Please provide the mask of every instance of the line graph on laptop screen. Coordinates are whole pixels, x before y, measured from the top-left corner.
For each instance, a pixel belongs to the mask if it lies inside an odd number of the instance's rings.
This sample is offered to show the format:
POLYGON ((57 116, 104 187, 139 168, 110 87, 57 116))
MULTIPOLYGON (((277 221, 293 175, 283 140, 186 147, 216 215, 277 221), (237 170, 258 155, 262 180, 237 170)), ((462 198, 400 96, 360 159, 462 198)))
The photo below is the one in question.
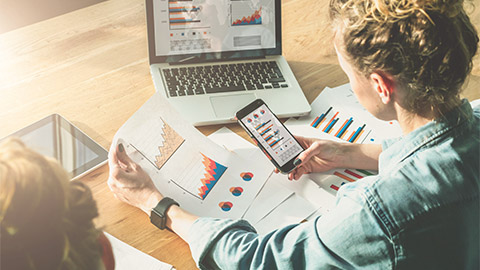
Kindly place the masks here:
POLYGON ((275 0, 218 0, 214 1, 202 0, 154 0, 153 4, 155 44, 155 55, 161 56, 231 51, 266 49, 275 48, 276 43, 275 22, 275 0))

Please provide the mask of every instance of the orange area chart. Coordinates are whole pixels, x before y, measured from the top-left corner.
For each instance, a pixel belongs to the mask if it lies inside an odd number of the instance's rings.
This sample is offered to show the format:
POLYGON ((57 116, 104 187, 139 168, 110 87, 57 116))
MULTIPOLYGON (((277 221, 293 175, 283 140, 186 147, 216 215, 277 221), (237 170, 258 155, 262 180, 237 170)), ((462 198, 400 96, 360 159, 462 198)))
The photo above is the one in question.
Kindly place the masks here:
POLYGON ((162 129, 162 136, 164 140, 164 145, 158 147, 160 154, 155 157, 156 159, 155 164, 159 170, 183 143, 185 140, 173 129, 166 123, 164 123, 164 127, 162 129))
POLYGON ((203 199, 205 198, 224 173, 226 170, 228 168, 214 161, 206 156, 202 154, 203 158, 202 162, 205 168, 204 178, 201 179, 202 186, 197 190, 199 191, 198 195, 203 199))
POLYGON ((254 12, 251 16, 243 17, 241 18, 243 19, 237 19, 233 21, 232 22, 232 26, 251 25, 255 25, 262 24, 262 20, 261 13, 262 8, 260 7, 259 9, 254 12))

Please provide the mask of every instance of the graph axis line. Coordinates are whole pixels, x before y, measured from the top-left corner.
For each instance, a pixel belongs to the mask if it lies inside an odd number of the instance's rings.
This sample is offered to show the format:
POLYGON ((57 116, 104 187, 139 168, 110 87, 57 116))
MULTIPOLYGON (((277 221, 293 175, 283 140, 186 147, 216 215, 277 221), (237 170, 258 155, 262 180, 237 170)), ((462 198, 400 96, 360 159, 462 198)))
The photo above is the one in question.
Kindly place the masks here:
POLYGON ((365 135, 363 139, 360 143, 363 144, 365 141, 367 137, 368 139, 369 134, 373 131, 371 130, 370 129, 366 135, 365 135))
POLYGON ((158 170, 160 170, 157 165, 153 163, 150 159, 145 156, 145 154, 144 154, 137 148, 132 144, 128 144, 131 146, 145 159, 153 166, 158 170))
POLYGON ((202 201, 205 200, 203 199, 197 195, 192 193, 184 188, 173 180, 174 179, 170 179, 170 181, 185 192, 198 199, 202 201))

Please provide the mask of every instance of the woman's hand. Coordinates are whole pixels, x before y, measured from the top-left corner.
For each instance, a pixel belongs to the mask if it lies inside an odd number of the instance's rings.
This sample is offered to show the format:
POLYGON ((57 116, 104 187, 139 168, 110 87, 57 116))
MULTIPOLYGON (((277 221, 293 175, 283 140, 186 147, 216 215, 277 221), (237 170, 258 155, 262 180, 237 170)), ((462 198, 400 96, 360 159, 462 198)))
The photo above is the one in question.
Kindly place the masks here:
MULTIPOLYGON (((375 144, 364 144, 342 143, 311 138, 306 138, 299 136, 294 136, 297 140, 306 150, 301 153, 297 158, 294 163, 297 167, 288 176, 289 180, 293 179, 297 180, 304 174, 315 172, 322 172, 337 168, 351 168, 373 170, 378 170, 378 159, 382 149, 381 145, 375 144)), ((277 174, 279 172, 276 168, 277 174)))
POLYGON ((293 179, 297 180, 304 174, 315 172, 324 172, 341 166, 343 160, 342 147, 344 144, 331 141, 295 136, 297 140, 306 150, 299 155, 295 161, 296 168, 288 175, 289 180, 293 179))
POLYGON ((109 153, 109 166, 110 170, 108 182, 108 185, 114 194, 118 199, 141 209, 149 215, 150 215, 151 209, 156 206, 163 197, 157 189, 149 175, 145 171, 126 154, 123 144, 120 143, 116 146, 112 146, 109 153))

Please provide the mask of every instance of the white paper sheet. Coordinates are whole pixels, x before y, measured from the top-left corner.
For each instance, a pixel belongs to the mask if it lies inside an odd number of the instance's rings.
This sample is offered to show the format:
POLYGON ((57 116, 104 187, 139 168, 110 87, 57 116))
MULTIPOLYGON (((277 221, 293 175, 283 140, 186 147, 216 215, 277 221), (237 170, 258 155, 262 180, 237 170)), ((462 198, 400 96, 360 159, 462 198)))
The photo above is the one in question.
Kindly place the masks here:
POLYGON ((293 191, 289 190, 273 179, 269 177, 269 179, 257 196, 254 201, 245 214, 243 218, 248 221, 252 224, 256 224, 262 219, 274 210, 279 205, 289 198, 293 193, 293 191))
POLYGON ((152 270, 169 270, 174 269, 172 265, 162 262, 151 256, 140 251, 105 232, 104 233, 105 235, 111 243, 114 257, 115 259, 115 270, 129 270, 133 269, 152 270))
POLYGON ((254 163, 226 150, 209 140, 189 123, 182 118, 160 94, 156 93, 119 129, 114 138, 114 144, 123 143, 128 154, 136 162, 151 176, 156 186, 163 195, 174 198, 179 203, 181 207, 197 215, 224 218, 241 218, 273 170, 269 167, 261 167, 254 163))
MULTIPOLYGON (((323 191, 310 179, 304 178, 300 181, 289 181, 287 176, 282 174, 272 174, 252 205, 247 211, 245 217, 259 232, 267 232, 295 222, 299 222, 305 219, 317 209, 320 213, 324 213, 326 208, 330 208, 331 204, 334 200, 334 196, 323 191), (290 207, 298 207, 305 210, 294 214, 283 210, 290 207), (281 219, 285 216, 284 220, 276 225, 263 221, 264 219, 276 222, 281 219), (325 198, 326 202, 321 204, 318 198, 325 198), (284 200, 279 199, 288 195, 284 200), (303 200, 297 199, 299 195, 303 200), (294 196, 293 192, 299 193, 294 196), (261 207, 255 206, 263 204, 261 207), (288 193, 284 192, 288 189, 288 193), (313 203, 309 202, 311 199, 313 203)), ((212 140, 230 151, 234 151, 251 160, 255 160, 259 166, 274 167, 273 165, 258 148, 227 128, 222 128, 208 137, 212 140)))
POLYGON ((289 180, 285 175, 277 174, 278 175, 273 175, 269 178, 269 182, 273 180, 281 184, 285 187, 294 192, 298 195, 306 200, 310 203, 322 214, 327 212, 335 206, 336 199, 335 194, 330 193, 310 179, 310 175, 306 175, 302 176, 299 180, 289 180))
MULTIPOLYGON (((290 190, 284 187, 277 181, 272 181, 270 177, 253 202, 243 217, 252 224, 255 224, 272 211, 280 204, 291 196, 293 192, 290 190)), ((258 148, 233 132, 229 129, 224 127, 218 130, 214 133, 208 136, 209 139, 231 151, 236 153, 246 159, 255 161, 258 166, 269 168, 273 170, 274 166, 258 148)))
MULTIPOLYGON (((295 135, 297 135, 341 142, 364 143, 381 143, 382 139, 397 137, 402 135, 401 129, 396 121, 383 121, 376 118, 367 111, 358 101, 349 84, 346 84, 332 89, 327 87, 321 93, 314 101, 311 105, 312 109, 310 115, 296 119, 292 118, 288 120, 285 124, 290 131, 295 135)), ((339 188, 343 185, 348 183, 357 181, 365 177, 377 174, 376 171, 352 169, 350 168, 340 168, 322 173, 313 173, 307 176, 320 186, 327 193, 335 196, 339 188)))
POLYGON ((258 233, 263 234, 267 233, 276 229, 281 228, 288 225, 293 224, 299 223, 312 214, 316 210, 314 206, 309 203, 304 199, 300 196, 296 194, 291 194, 293 195, 279 205, 271 212, 266 216, 254 225, 258 233))
POLYGON ((332 89, 327 87, 320 94, 311 104, 312 110, 310 115, 297 119, 291 118, 285 124, 290 131, 294 134, 300 134, 304 136, 327 139, 338 141, 346 141, 358 143, 380 143, 381 139, 396 137, 403 135, 397 121, 383 121, 376 118, 367 111, 359 102, 351 89, 350 84, 346 84, 332 89))

